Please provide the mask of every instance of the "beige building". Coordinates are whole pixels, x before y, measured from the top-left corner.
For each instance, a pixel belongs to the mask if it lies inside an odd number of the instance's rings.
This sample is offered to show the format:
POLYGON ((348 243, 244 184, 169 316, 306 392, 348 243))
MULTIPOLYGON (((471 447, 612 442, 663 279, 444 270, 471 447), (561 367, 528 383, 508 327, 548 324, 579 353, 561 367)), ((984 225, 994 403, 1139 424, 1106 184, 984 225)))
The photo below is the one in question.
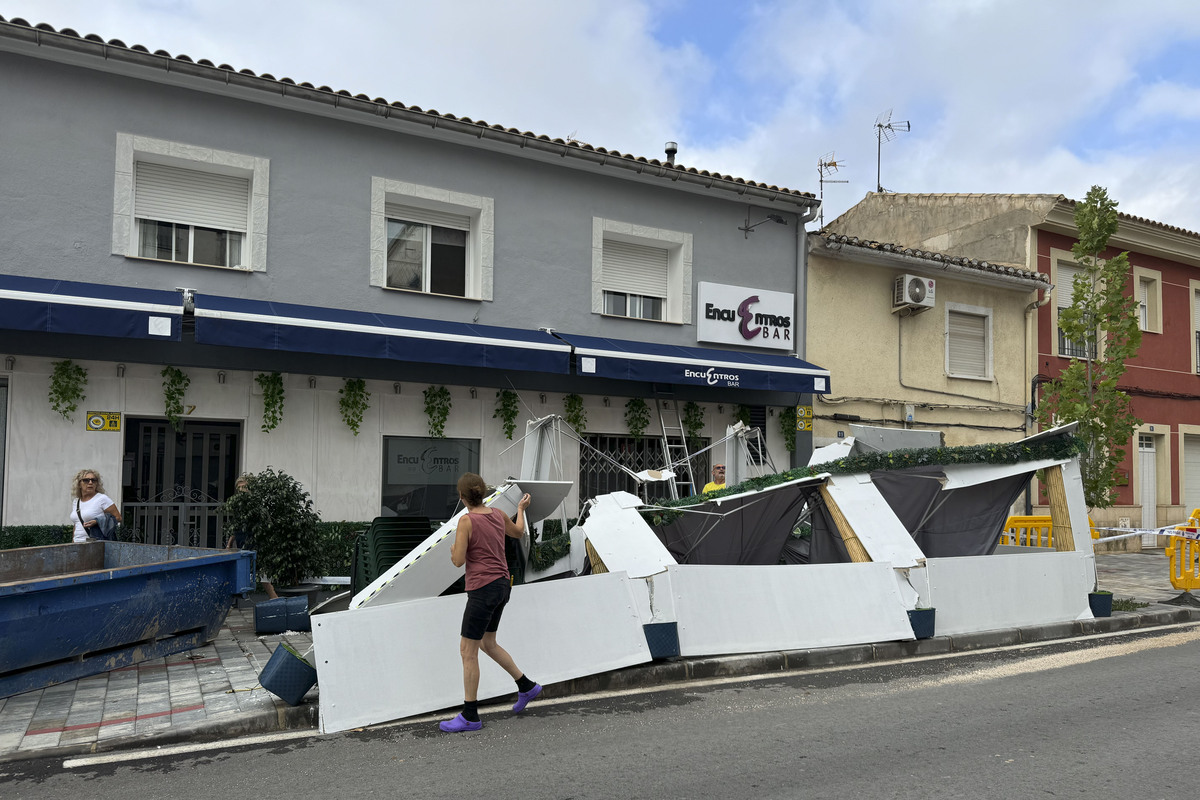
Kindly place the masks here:
MULTIPOLYGON (((1050 287, 1047 277, 1021 267, 905 248, 828 231, 810 237, 808 293, 809 332, 808 357, 835 370, 835 393, 814 399, 813 443, 816 448, 851 435, 851 423, 944 431, 946 446, 1015 440, 1027 435, 1030 376, 1026 355, 1033 343, 1036 302, 1050 287)), ((839 221, 836 230, 855 230, 839 221)))

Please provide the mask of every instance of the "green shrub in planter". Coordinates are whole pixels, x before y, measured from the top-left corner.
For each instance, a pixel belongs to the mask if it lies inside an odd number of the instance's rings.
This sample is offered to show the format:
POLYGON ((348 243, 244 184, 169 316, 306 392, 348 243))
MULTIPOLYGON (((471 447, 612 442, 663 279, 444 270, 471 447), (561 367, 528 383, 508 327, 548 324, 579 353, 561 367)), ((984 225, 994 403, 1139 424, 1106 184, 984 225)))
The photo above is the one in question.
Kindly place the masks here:
POLYGON ((228 530, 247 530, 253 537, 258 567, 278 587, 296 586, 306 577, 318 575, 324 566, 318 515, 314 510, 310 497, 298 481, 283 471, 268 468, 259 473, 248 476, 247 491, 236 493, 226 501, 225 507, 228 530))

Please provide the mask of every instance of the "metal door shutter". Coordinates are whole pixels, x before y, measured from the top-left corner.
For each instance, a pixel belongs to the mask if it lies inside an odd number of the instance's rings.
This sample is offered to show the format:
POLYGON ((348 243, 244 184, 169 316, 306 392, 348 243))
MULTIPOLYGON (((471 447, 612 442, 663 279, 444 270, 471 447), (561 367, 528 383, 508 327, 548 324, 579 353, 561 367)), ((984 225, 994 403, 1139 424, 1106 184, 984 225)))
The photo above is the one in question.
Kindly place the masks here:
POLYGON ((135 166, 135 214, 137 218, 205 227, 228 231, 245 232, 248 227, 250 183, 248 178, 206 172, 146 162, 137 162, 135 166))
POLYGON ((603 255, 602 264, 604 288, 608 290, 661 298, 667 298, 668 272, 668 254, 667 249, 607 239, 603 243, 603 255))

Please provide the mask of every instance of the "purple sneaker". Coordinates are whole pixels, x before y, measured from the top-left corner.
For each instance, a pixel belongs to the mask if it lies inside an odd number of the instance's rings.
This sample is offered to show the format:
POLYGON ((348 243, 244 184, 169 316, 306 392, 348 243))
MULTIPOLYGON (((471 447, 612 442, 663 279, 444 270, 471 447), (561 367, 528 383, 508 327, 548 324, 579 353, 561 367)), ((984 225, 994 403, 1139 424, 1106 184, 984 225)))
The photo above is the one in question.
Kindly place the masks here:
POLYGON ((536 684, 527 692, 519 692, 517 701, 513 707, 513 712, 518 713, 522 712, 528 703, 540 695, 543 689, 540 684, 536 684))
POLYGON ((440 729, 445 732, 463 732, 480 730, 482 727, 482 721, 467 721, 460 712, 454 719, 439 723, 440 729))

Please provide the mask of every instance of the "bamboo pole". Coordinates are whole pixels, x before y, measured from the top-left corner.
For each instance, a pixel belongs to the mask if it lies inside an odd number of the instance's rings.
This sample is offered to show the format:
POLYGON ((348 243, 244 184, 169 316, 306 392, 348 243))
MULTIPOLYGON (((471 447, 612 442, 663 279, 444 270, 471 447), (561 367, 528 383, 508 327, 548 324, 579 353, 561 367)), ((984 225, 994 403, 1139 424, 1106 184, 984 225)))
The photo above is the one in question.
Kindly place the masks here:
POLYGON ((1052 530, 1053 545, 1057 551, 1075 551, 1075 545, 1068 507, 1064 476, 1061 464, 1045 469, 1045 480, 1049 501, 1052 530))
POLYGON ((844 514, 826 487, 822 486, 819 492, 836 526, 852 562, 857 563, 864 563, 872 561, 844 514))
POLYGON ((600 574, 610 572, 598 554, 593 547, 588 539, 585 539, 585 548, 591 567, 593 574, 600 574))

